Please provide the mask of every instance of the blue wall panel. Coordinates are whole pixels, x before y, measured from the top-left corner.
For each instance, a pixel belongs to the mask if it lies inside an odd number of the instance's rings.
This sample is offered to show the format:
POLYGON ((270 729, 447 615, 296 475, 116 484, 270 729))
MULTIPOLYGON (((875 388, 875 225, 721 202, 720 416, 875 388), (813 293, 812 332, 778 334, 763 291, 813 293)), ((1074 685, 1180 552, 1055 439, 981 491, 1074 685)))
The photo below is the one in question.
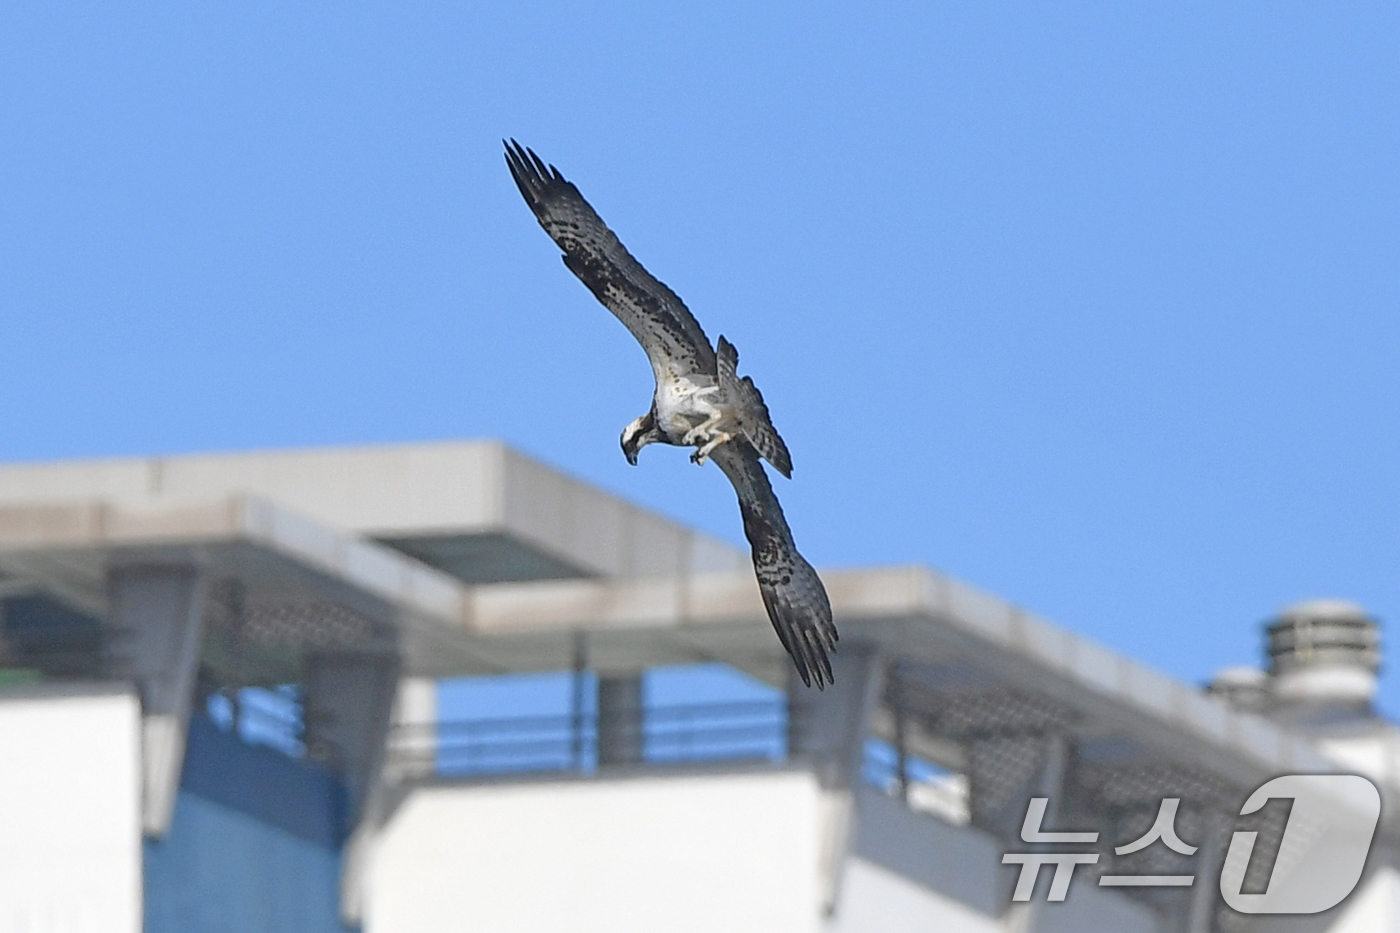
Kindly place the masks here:
POLYGON ((322 771, 267 748, 249 745, 199 716, 192 722, 184 773, 171 829, 162 840, 145 842, 145 933, 346 933, 337 916, 345 799, 344 787, 322 771))

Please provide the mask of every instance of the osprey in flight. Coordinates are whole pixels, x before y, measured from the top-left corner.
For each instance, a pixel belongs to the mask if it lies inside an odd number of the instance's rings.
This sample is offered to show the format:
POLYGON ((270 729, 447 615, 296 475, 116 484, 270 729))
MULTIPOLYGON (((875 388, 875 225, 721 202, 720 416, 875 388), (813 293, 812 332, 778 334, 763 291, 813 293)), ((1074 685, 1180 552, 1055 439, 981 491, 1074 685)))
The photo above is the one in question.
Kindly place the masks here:
POLYGON ((773 626, 805 684, 821 686, 833 680, 828 654, 838 638, 828 597, 817 573, 798 551, 760 459, 765 459, 786 477, 792 472, 789 452, 773 426, 761 395, 750 378, 737 376, 738 351, 722 335, 715 348, 679 297, 640 265, 571 183, 534 153, 512 140, 506 144, 506 159, 515 182, 543 228, 563 251, 563 262, 630 331, 648 355, 657 382, 649 411, 626 426, 620 442, 628 462, 635 466, 640 448, 656 442, 697 448, 690 458, 699 465, 712 458, 735 487, 761 594, 773 626))

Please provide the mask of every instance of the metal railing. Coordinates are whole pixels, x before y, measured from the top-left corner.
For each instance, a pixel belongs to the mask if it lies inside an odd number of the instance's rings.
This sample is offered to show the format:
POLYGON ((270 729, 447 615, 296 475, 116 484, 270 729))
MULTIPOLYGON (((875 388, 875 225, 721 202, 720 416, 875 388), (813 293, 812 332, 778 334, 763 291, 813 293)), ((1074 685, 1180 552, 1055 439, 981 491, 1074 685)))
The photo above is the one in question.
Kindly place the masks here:
POLYGON ((599 717, 595 714, 486 718, 397 725, 391 734, 390 758, 413 772, 457 776, 560 771, 591 772, 610 763, 661 766, 712 761, 768 760, 781 762, 787 758, 787 704, 781 700, 644 707, 637 718, 602 724, 608 743, 634 747, 640 752, 635 761, 600 762, 599 717))

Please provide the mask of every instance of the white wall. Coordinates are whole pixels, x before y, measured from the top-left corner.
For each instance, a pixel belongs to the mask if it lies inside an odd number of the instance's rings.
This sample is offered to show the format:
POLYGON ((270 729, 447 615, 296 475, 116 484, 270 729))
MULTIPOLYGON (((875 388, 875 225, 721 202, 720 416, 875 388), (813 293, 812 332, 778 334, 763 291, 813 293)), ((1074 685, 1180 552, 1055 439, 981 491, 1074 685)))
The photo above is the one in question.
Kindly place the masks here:
POLYGON ((140 725, 138 700, 129 692, 89 688, 27 687, 0 690, 0 930, 42 933, 139 933, 141 928, 140 725))
POLYGON ((1000 933, 1005 927, 1000 920, 941 892, 921 885, 906 876, 859 857, 849 860, 845 867, 838 909, 825 933, 895 933, 899 931, 955 931, 959 933, 1000 933))
POLYGON ((821 927, 820 792, 810 773, 779 772, 706 776, 670 776, 428 788, 414 791, 387 824, 373 855, 368 880, 364 933, 446 933, 532 930, 611 933, 716 933, 815 933, 821 927))
MULTIPOLYGON (((369 860, 363 933, 489 933, 532 930, 578 933, 892 933, 935 930, 993 933, 1002 929, 1012 870, 1000 864, 1001 847, 989 835, 911 812, 898 802, 864 790, 857 795, 857 825, 840 879, 835 912, 826 914, 823 839, 829 810, 812 775, 802 771, 438 786, 415 789, 388 822, 369 860)), ((1158 933, 1157 916, 1114 892, 1105 892, 1082 882, 1065 903, 1043 905, 1041 924, 1047 931, 1111 930, 1115 933, 1158 933)))

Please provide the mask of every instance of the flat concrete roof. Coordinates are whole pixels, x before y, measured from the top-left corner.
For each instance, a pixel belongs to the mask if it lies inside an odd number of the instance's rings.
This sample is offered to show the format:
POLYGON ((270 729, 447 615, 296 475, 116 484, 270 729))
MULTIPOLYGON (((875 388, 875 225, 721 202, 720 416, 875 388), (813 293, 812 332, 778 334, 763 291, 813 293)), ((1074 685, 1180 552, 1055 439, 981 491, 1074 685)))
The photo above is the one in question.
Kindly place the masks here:
POLYGON ((158 503, 250 493, 265 498, 329 527, 354 532, 379 540, 470 583, 579 577, 648 577, 747 567, 746 552, 579 481, 493 440, 89 460, 0 465, 0 505, 95 500, 142 509, 158 503))

